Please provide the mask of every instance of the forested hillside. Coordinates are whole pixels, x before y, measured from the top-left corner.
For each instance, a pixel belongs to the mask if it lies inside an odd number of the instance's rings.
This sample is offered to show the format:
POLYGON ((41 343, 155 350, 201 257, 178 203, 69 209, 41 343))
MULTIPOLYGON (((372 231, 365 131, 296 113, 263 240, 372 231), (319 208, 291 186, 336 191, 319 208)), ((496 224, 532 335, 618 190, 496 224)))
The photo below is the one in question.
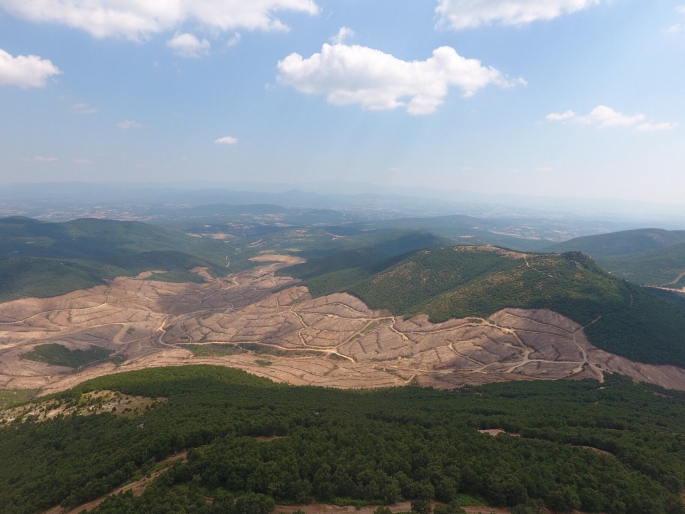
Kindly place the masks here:
POLYGON ((628 255, 607 257, 601 260, 600 264, 617 276, 639 284, 657 285, 681 289, 685 287, 685 243, 664 248, 628 255))
POLYGON ((305 280, 312 294, 318 297, 341 290, 356 295, 373 308, 385 308, 397 315, 410 316, 425 313, 435 322, 471 316, 486 317, 504 308, 547 308, 566 316, 587 327, 587 335, 596 346, 640 362, 685 366, 685 298, 672 293, 642 288, 612 276, 596 265, 592 259, 579 252, 561 254, 523 254, 490 247, 456 247, 417 251, 400 259, 388 260, 366 266, 325 274, 305 280))
POLYGON ((679 497, 685 477, 685 400, 673 394, 611 375, 601 387, 594 381, 572 381, 495 384, 455 391, 438 391, 413 387, 372 391, 350 391, 277 385, 235 370, 202 366, 160 368, 102 377, 39 401, 46 410, 99 403, 83 393, 103 390, 155 399, 145 409, 86 415, 58 416, 50 421, 15 420, 0 430, 0 503, 7 514, 40 512, 58 504, 72 508, 152 471, 157 462, 189 449, 187 464, 177 462, 155 480, 142 496, 123 495, 106 500, 95 513, 128 513, 168 512, 245 514, 272 510, 274 503, 316 502, 389 504, 404 499, 462 503, 477 500, 500 506, 544 505, 561 513, 574 509, 615 514, 674 514, 684 512, 679 497), (517 436, 479 434, 477 429, 501 429, 517 436))
POLYGON ((587 254, 596 259, 608 257, 626 255, 661 249, 678 244, 685 243, 685 231, 669 231, 661 229, 635 229, 637 230, 622 231, 576 238, 547 247, 545 251, 561 253, 571 251, 580 251, 587 254))
POLYGON ((188 271, 195 267, 207 267, 212 274, 219 275, 224 273, 226 257, 231 251, 224 242, 200 240, 144 223, 91 219, 81 219, 63 223, 47 223, 25 218, 0 218, 0 302, 28 296, 43 297, 54 296, 104 283, 103 279, 134 275, 147 270, 168 270, 163 279, 171 281, 202 281, 198 276, 188 271))
MULTIPOLYGON (((394 262, 397 256, 418 250, 452 245, 452 241, 425 232, 417 231, 407 233, 392 231, 362 237, 360 240, 371 244, 357 248, 330 251, 321 256, 318 250, 304 251, 299 255, 308 258, 307 262, 289 267, 275 272, 279 276, 290 276, 301 279, 306 279, 338 271, 369 266, 391 259, 387 262, 394 262)), ((379 264, 384 267, 388 264, 379 264)))

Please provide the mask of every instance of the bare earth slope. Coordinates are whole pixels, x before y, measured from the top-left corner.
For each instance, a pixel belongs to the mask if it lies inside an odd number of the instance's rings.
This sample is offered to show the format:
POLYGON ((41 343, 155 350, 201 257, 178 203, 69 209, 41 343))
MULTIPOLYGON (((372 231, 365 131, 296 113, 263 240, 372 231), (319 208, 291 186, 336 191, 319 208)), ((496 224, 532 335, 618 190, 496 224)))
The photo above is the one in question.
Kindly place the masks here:
POLYGON ((306 287, 299 286, 287 277, 276 277, 273 272, 296 261, 292 256, 261 256, 259 260, 276 262, 221 279, 199 284, 180 284, 119 277, 108 285, 49 299, 26 299, 0 304, 0 388, 40 388, 46 393, 66 389, 84 380, 108 373, 158 366, 208 363, 235 367, 282 382, 348 388, 361 388, 404 385, 414 380, 420 384, 446 388, 497 381, 572 378, 595 378, 601 381, 605 372, 617 372, 668 388, 685 390, 685 370, 676 367, 639 364, 598 349, 588 342, 580 325, 549 310, 504 309, 487 318, 454 319, 434 325, 423 315, 407 320, 371 309, 350 294, 335 294, 312 300, 306 287), (72 349, 87 349, 96 344, 113 350, 125 361, 119 366, 109 362, 77 371, 21 358, 38 344, 57 343, 72 349), (244 345, 233 355, 197 357, 186 346, 244 345), (259 345, 260 354, 244 350, 245 345, 259 345))

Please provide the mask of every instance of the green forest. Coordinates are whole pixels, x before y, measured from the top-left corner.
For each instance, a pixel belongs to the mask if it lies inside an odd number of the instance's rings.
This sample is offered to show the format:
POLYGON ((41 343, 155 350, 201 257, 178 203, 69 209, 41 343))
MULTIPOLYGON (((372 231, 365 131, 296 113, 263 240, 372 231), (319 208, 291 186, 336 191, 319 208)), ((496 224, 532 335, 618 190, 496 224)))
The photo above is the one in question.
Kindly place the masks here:
POLYGON ((634 254, 609 257, 602 259, 601 263, 605 268, 609 269, 618 276, 623 277, 634 283, 654 285, 665 285, 679 289, 685 287, 685 242, 664 248, 634 254))
POLYGON ((422 250, 356 268, 327 270, 327 262, 337 263, 331 256, 310 263, 308 268, 292 267, 295 277, 302 271, 312 270, 302 276, 311 293, 317 297, 339 291, 347 292, 360 298, 373 308, 386 309, 395 314, 409 317, 425 312, 434 323, 469 316, 486 317, 502 309, 510 307, 553 310, 587 327, 586 334, 595 346, 628 358, 645 363, 685 365, 685 297, 671 292, 644 288, 613 276, 602 269, 588 256, 579 252, 560 254, 519 254, 491 247, 454 247, 422 250), (314 269, 327 272, 316 275, 314 269))
POLYGON ((33 350, 22 355, 22 359, 26 359, 58 366, 77 368, 100 361, 107 359, 114 351, 103 347, 93 345, 87 350, 78 349, 72 350, 60 344, 44 344, 35 346, 33 350))
POLYGON ((178 460, 157 476, 142 496, 124 494, 107 498, 94 513, 206 513, 269 514, 275 506, 314 502, 386 505, 402 500, 413 500, 418 513, 430 499, 452 506, 439 509, 442 514, 458 513, 458 505, 476 500, 488 505, 516 507, 522 513, 542 505, 559 512, 578 510, 616 514, 672 514, 685 512, 679 498, 685 479, 685 396, 632 382, 621 376, 608 376, 604 385, 591 381, 519 382, 441 391, 416 387, 358 391, 279 385, 234 369, 201 366, 142 370, 97 378, 71 390, 40 399, 42 409, 78 405, 87 391, 107 390, 162 400, 139 411, 63 416, 37 424, 30 419, 14 420, 0 430, 0 503, 7 514, 40 512, 56 505, 73 508, 158 469, 158 462, 188 450, 186 463, 178 460), (498 428, 512 435, 491 436, 477 430, 498 428))
POLYGON ((134 276, 143 271, 164 269, 167 273, 154 275, 149 279, 177 282, 200 282, 204 280, 188 270, 197 267, 206 267, 213 276, 225 276, 227 259, 230 255, 235 271, 254 265, 245 259, 234 260, 236 249, 223 242, 196 238, 143 223, 93 219, 82 219, 61 223, 47 223, 27 218, 9 217, 0 219, 0 302, 26 297, 50 297, 102 284, 104 279, 112 279, 118 276, 134 276))

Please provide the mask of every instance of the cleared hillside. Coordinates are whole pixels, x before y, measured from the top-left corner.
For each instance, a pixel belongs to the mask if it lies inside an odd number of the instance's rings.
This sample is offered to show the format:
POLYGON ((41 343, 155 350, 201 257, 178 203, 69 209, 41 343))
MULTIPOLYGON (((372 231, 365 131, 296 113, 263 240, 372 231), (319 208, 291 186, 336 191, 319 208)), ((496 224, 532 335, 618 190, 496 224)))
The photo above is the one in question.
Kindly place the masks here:
POLYGON ((348 292, 360 298, 373 308, 384 308, 394 313, 410 317, 424 312, 434 322, 471 316, 486 317, 506 307, 553 310, 587 327, 586 332, 592 343, 602 349, 645 363, 685 365, 685 299, 674 293, 645 289, 619 279, 604 271, 590 258, 579 252, 528 255, 490 247, 453 247, 418 251, 403 258, 399 262, 385 261, 368 266, 325 274, 305 280, 313 295, 320 296, 337 291, 348 292))

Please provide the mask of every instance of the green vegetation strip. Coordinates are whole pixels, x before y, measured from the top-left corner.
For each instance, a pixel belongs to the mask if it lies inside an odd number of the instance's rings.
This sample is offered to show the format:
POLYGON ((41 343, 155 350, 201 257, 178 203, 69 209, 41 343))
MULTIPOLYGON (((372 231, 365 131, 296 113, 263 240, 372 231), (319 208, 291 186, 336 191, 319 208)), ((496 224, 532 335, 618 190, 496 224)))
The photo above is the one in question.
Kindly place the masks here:
POLYGON ((157 512, 267 514, 277 502, 291 505, 315 501, 386 505, 406 499, 415 503, 417 514, 425 514, 425 500, 457 504, 468 494, 495 506, 516 507, 517 512, 532 512, 540 505, 561 513, 575 509, 612 514, 682 514, 681 494, 685 477, 685 400, 680 394, 639 385, 619 376, 609 376, 601 388, 594 380, 495 384, 456 391, 440 391, 411 387, 371 391, 352 391, 279 385, 236 370, 202 365, 130 372, 98 378, 66 392, 39 400, 76 402, 87 391, 110 390, 136 396, 169 399, 132 417, 124 417, 106 413, 86 416, 72 415, 41 423, 15 422, 0 431, 0 505, 7 514, 40 512, 56 505, 73 508, 107 493, 162 460, 189 449, 186 463, 177 462, 155 479, 142 496, 127 494, 110 498, 94 510, 94 514, 157 512), (479 434, 479 429, 500 429, 519 436, 479 434), (256 438, 280 436, 264 443, 256 438))
MULTIPOLYGON (((265 345, 252 343, 241 343, 237 344, 231 343, 212 343, 208 344, 180 344, 177 346, 190 350, 194 355, 200 357, 211 356, 235 355, 250 352, 259 355, 269 355, 279 357, 321 356, 323 352, 312 350, 282 350, 269 345, 265 345)), ((343 356, 342 359, 347 360, 343 356)))
POLYGON ((22 355, 22 358, 26 359, 58 366, 77 368, 107 359, 114 351, 109 349, 93 345, 87 350, 71 350, 64 346, 59 344, 44 344, 36 346, 33 350, 22 355))

